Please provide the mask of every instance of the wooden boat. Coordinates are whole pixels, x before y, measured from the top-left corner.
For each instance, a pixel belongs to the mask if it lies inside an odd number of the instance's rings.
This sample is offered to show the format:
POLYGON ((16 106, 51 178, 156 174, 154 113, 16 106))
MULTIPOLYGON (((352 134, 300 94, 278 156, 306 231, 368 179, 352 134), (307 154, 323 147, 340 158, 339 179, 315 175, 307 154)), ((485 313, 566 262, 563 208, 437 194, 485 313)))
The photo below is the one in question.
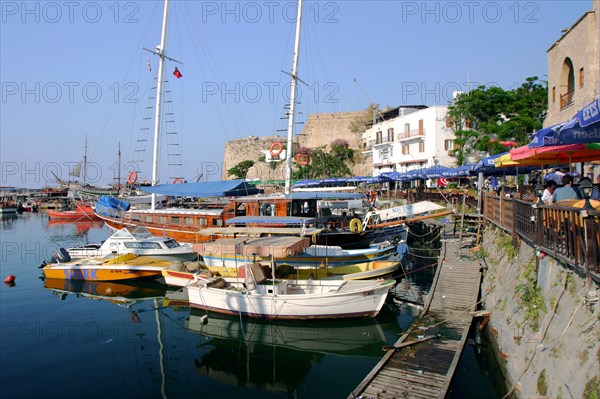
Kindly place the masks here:
POLYGON ((335 267, 364 262, 387 259, 396 254, 397 247, 388 242, 377 244, 365 249, 345 250, 338 246, 309 245, 311 239, 304 237, 277 237, 241 238, 225 239, 196 244, 192 247, 201 255, 205 263, 213 272, 217 271, 223 276, 235 276, 240 263, 276 260, 277 264, 285 264, 300 268, 308 268, 322 266, 335 267))
POLYGON ((79 203, 78 202, 76 210, 68 211, 62 211, 48 210, 47 212, 50 219, 58 219, 75 221, 84 220, 99 220, 95 214, 93 209, 90 205, 79 203))
POLYGON ((126 254, 109 258, 99 258, 80 260, 70 260, 65 262, 51 263, 44 263, 41 268, 45 278, 96 281, 112 281, 160 278, 162 270, 171 266, 171 262, 150 257, 142 256, 137 256, 133 254, 126 254))
POLYGON ((252 264, 244 282, 229 282, 220 277, 199 278, 185 288, 187 290, 190 306, 219 313, 269 319, 326 319, 376 317, 385 302, 388 292, 395 284, 394 280, 379 281, 335 280, 318 280, 292 281, 276 279, 267 279, 262 268, 256 264, 252 264))
POLYGON ((132 227, 125 228, 115 233, 102 243, 87 244, 82 247, 69 248, 67 252, 72 259, 105 257, 112 254, 120 255, 128 253, 134 253, 139 256, 150 256, 158 259, 169 260, 180 260, 182 261, 198 259, 198 254, 188 245, 181 245, 176 240, 165 237, 157 237, 153 235, 144 227, 132 227))
MULTIPOLYGON (((295 268, 286 265, 278 266, 275 271, 276 278, 292 280, 327 279, 350 280, 362 280, 388 278, 398 271, 400 267, 400 261, 385 260, 381 261, 364 262, 350 265, 331 268, 323 267, 310 268, 306 269, 295 268)), ((218 269, 214 267, 208 267, 204 264, 199 262, 184 262, 180 264, 174 264, 171 268, 162 270, 162 275, 167 285, 177 287, 184 287, 192 283, 197 278, 207 278, 215 276, 225 277, 225 281, 232 281, 243 280, 245 277, 246 264, 240 264, 236 274, 229 272, 223 276, 218 269)), ((266 265, 262 265, 265 272, 270 278, 270 267, 266 265)))
MULTIPOLYGON (((354 209, 366 199, 365 194, 333 192, 299 192, 283 195, 234 197, 229 200, 219 199, 204 202, 194 209, 153 209, 105 212, 96 214, 112 229, 119 229, 130 226, 144 226, 153 234, 159 236, 164 234, 181 242, 199 243, 225 237, 233 237, 247 233, 251 229, 253 234, 272 234, 301 236, 315 234, 317 245, 337 245, 346 248, 368 248, 372 241, 383 241, 398 236, 398 241, 406 239, 407 231, 402 221, 397 223, 395 229, 388 227, 384 229, 363 228, 363 222, 357 218, 348 218, 332 214, 331 209, 354 209), (255 233, 259 230, 268 231, 263 233, 255 233)), ((187 184, 173 184, 165 189, 173 195, 177 195, 178 190, 184 190, 187 184)), ((201 195, 203 191, 197 190, 193 195, 201 195)))

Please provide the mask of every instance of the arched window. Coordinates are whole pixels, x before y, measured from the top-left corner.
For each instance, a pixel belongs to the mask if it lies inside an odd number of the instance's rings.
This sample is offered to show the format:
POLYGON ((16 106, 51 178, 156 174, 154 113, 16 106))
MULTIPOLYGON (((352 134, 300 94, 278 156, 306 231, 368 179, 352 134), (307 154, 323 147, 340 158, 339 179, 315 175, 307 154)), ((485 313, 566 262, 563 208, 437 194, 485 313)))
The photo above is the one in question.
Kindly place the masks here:
POLYGON ((573 63, 568 56, 564 61, 561 71, 560 82, 560 107, 563 108, 569 106, 573 101, 573 96, 575 88, 575 79, 573 63))

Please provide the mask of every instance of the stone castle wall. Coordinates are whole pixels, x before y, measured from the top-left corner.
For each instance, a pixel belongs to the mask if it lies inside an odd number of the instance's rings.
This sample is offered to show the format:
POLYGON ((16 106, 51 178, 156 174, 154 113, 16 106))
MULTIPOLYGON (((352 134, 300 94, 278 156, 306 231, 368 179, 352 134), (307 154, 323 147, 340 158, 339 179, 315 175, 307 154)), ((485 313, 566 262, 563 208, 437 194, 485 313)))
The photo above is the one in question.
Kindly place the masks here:
MULTIPOLYGON (((355 164, 350 166, 353 175, 370 175, 372 171, 372 159, 361 155, 359 150, 361 141, 360 134, 356 134, 350 131, 349 125, 362 111, 357 112, 332 113, 314 114, 310 115, 301 133, 294 136, 294 142, 298 145, 313 148, 327 146, 336 139, 342 139, 347 140, 351 148, 355 150, 355 164)), ((268 163, 258 161, 260 157, 264 155, 262 151, 269 149, 272 143, 278 141, 285 144, 287 138, 283 136, 250 136, 250 137, 227 142, 225 148, 222 177, 225 180, 234 178, 227 174, 227 170, 245 160, 253 160, 256 164, 248 171, 247 179, 276 180, 284 179, 284 162, 280 162, 272 169, 268 163)))

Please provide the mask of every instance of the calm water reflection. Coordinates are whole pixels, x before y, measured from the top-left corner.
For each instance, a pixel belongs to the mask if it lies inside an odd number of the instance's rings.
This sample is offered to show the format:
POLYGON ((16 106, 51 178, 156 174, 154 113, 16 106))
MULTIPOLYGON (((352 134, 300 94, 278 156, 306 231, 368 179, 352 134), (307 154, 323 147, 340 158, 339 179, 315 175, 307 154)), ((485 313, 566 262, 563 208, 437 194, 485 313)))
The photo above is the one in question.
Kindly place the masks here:
MULTIPOLYGON (((177 397, 218 396, 237 398, 345 398, 379 360, 383 353, 380 347, 394 343, 420 310, 391 297, 381 314, 375 319, 331 322, 273 323, 227 317, 189 310, 182 293, 155 282, 135 283, 90 283, 40 279, 41 272, 37 267, 60 246, 72 246, 106 239, 110 233, 100 224, 49 224, 45 214, 26 214, 10 219, 3 219, 1 224, 2 278, 9 274, 17 276, 16 287, 0 286, 1 351, 0 356, 0 397, 114 397, 177 397)), ((475 358, 475 371, 468 369, 471 378, 488 380, 483 396, 491 397, 492 378, 488 377, 475 358)), ((428 288, 408 282, 403 287, 421 294, 428 288)))

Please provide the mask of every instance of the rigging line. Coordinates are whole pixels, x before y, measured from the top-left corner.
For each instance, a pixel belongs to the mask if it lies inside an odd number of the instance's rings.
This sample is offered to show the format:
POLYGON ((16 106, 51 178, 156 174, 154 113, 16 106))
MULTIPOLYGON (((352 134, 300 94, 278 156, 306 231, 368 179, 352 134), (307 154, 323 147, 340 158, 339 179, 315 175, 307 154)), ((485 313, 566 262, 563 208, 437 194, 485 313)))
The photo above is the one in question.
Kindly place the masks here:
MULTIPOLYGON (((287 71, 287 62, 290 58, 288 51, 293 45, 292 39, 295 33, 295 28, 291 23, 290 25, 291 29, 290 29, 288 34, 287 45, 284 51, 283 50, 282 60, 280 64, 280 71, 287 71)), ((287 123, 284 122, 284 119, 281 119, 279 115, 280 99, 280 94, 284 93, 282 91, 276 95, 275 106, 275 113, 274 115, 272 132, 277 132, 279 126, 283 128, 287 127, 287 123)), ((282 82, 285 75, 286 74, 278 73, 279 81, 278 87, 284 87, 282 82)))
MULTIPOLYGON (((213 79, 216 80, 216 75, 213 69, 213 67, 210 61, 210 54, 207 48, 203 46, 199 45, 191 45, 196 59, 199 61, 202 59, 198 52, 198 47, 200 48, 205 56, 204 59, 208 61, 206 63, 208 71, 205 68, 203 63, 199 62, 199 66, 202 72, 204 72, 209 79, 211 74, 213 79)), ((216 105, 215 101, 214 96, 211 96, 211 100, 224 134, 227 140, 231 140, 226 128, 223 117, 220 110, 216 105)), ((202 41, 203 43, 202 36, 198 30, 192 22, 192 26, 190 29, 190 24, 188 20, 185 16, 188 15, 193 15, 188 7, 187 12, 188 13, 184 13, 184 23, 189 31, 195 31, 195 34, 190 37, 198 37, 201 43, 202 41)), ((183 3, 186 8, 188 3, 183 3)))
MULTIPOLYGON (((213 63, 216 65, 207 45, 201 47, 206 55, 207 62, 212 73, 216 77, 218 76, 221 81, 224 82, 226 81, 220 73, 220 68, 213 68, 213 63)), ((225 107, 231 119, 231 123, 233 123, 237 133, 238 137, 242 138, 241 131, 238 125, 231 109, 228 103, 224 102, 225 107)), ((237 102, 234 102, 234 107, 238 115, 241 120, 243 126, 247 131, 251 131, 248 124, 238 106, 237 102)), ((192 38, 197 36, 202 43, 203 39, 200 29, 198 28, 194 19, 192 19, 191 25, 196 31, 196 35, 190 35, 192 38)), ((190 12, 189 11, 188 15, 196 15, 190 12)), ((195 51, 197 58, 200 60, 196 51, 195 51)), ((187 7, 187 3, 183 3, 186 7, 187 7)), ((196 46, 192 46, 195 50, 196 46)), ((214 104, 214 97, 213 102, 214 104)))
MULTIPOLYGON (((118 102, 113 102, 107 116, 100 130, 100 134, 96 141, 91 153, 90 156, 93 156, 97 147, 98 147, 102 137, 110 120, 112 120, 111 116, 118 102)), ((152 20, 153 20, 159 2, 156 2, 153 12, 146 25, 146 28, 144 32, 137 45, 138 51, 142 51, 138 49, 140 49, 145 38, 148 34, 152 20)), ((135 52, 131 58, 129 64, 125 73, 123 79, 120 83, 121 87, 124 87, 126 78, 132 68, 134 61, 136 57, 135 52)))

